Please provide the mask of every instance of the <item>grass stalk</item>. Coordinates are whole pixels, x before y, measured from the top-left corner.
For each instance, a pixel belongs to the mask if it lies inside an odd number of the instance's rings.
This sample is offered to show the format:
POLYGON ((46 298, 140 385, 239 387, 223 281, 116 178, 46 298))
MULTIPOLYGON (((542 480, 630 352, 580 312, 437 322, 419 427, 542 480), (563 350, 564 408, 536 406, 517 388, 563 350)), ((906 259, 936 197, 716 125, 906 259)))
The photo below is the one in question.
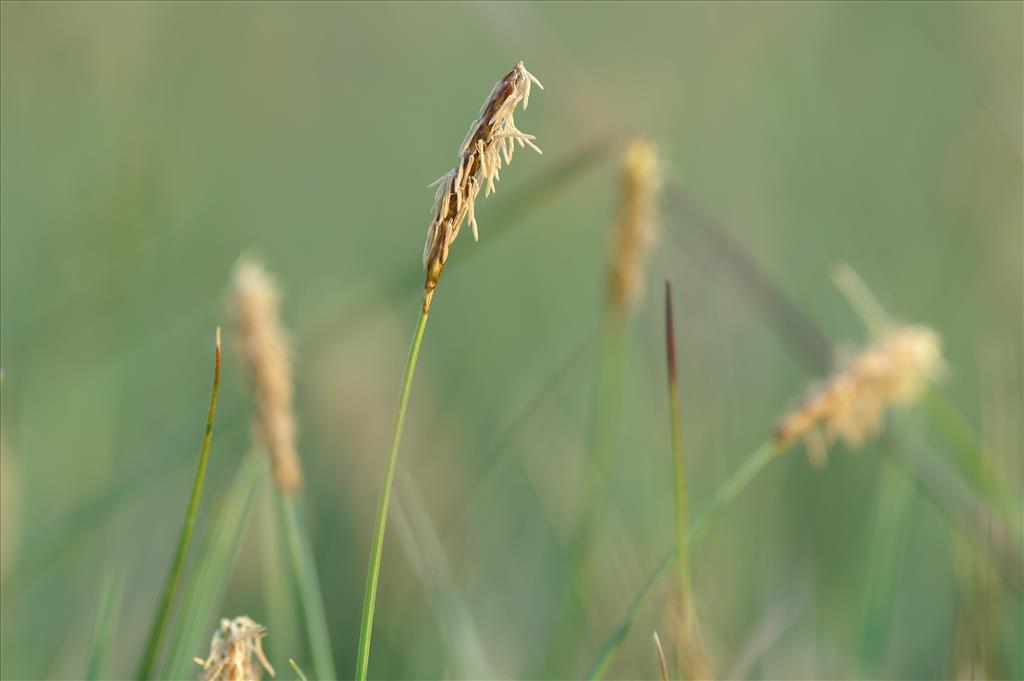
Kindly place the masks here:
POLYGON ((338 679, 335 669, 322 594, 307 526, 297 494, 283 492, 279 494, 281 511, 284 518, 284 527, 295 576, 312 657, 314 673, 318 679, 338 679))
POLYGON ((148 679, 152 673, 174 599, 182 574, 191 541, 198 512, 209 456, 215 418, 221 371, 221 334, 219 326, 216 331, 214 376, 210 403, 196 473, 179 540, 163 590, 156 615, 151 625, 142 657, 135 677, 144 680, 148 679))
POLYGON ((293 658, 289 658, 289 663, 295 673, 300 681, 308 681, 306 676, 303 671, 299 666, 293 658))
POLYGON ((89 658, 85 679, 92 681, 104 678, 109 678, 110 672, 108 665, 111 640, 117 629, 123 590, 123 576, 115 580, 111 574, 107 573, 104 577, 101 588, 93 641, 89 658))
POLYGON ((386 527, 399 450, 410 393, 426 324, 429 316, 427 309, 422 309, 413 337, 404 371, 396 416, 394 436, 387 469, 379 497, 377 508, 366 581, 357 655, 356 678, 360 681, 364 681, 367 676, 377 589, 386 527))
POLYGON ((587 676, 591 680, 601 679, 619 651, 638 613, 650 597, 655 587, 676 561, 682 547, 686 550, 705 533, 712 522, 721 512, 728 508, 739 495, 777 455, 770 443, 764 443, 752 453, 744 463, 717 491, 711 502, 696 516, 682 545, 676 544, 665 554, 631 601, 620 623, 608 638, 587 676))
POLYGON ((671 289, 670 283, 666 280, 665 291, 666 348, 668 380, 670 427, 673 458, 674 502, 677 538, 676 543, 680 547, 678 564, 680 580, 681 595, 686 619, 691 611, 691 589, 689 552, 686 539, 689 527, 687 485, 682 442, 681 408, 680 402, 671 289))

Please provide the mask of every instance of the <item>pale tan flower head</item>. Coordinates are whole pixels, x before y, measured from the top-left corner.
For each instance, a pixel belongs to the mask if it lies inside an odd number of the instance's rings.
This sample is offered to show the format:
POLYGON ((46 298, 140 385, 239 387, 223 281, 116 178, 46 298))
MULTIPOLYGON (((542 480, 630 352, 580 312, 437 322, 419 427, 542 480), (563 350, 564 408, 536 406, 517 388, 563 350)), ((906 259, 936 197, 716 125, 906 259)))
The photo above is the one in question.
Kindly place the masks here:
POLYGON ((777 446, 782 447, 801 437, 807 441, 812 458, 822 462, 826 446, 839 438, 851 448, 859 448, 869 437, 875 437, 881 430, 886 408, 906 406, 916 401, 930 382, 940 377, 944 366, 939 336, 932 330, 923 326, 901 326, 886 330, 874 344, 852 358, 838 371, 819 387, 812 389, 802 403, 783 420, 778 429, 775 440, 777 446))
POLYGON ((293 410, 293 383, 290 347, 279 316, 280 295, 273 281, 261 265, 243 258, 236 265, 228 301, 235 325, 236 344, 244 363, 257 412, 255 423, 271 458, 276 481, 286 491, 295 491, 301 485, 301 473, 296 450, 296 425, 293 410))
POLYGON ((422 262, 427 271, 423 309, 428 312, 434 291, 449 254, 451 245, 458 235, 464 221, 468 221, 473 231, 474 239, 478 239, 478 227, 475 216, 475 200, 483 182, 486 196, 493 192, 502 166, 511 162, 516 144, 543 153, 534 143, 534 136, 522 132, 515 125, 514 112, 520 101, 527 108, 532 83, 544 89, 537 79, 527 71, 520 60, 495 86, 481 109, 479 117, 472 124, 460 149, 458 162, 455 167, 430 186, 437 186, 432 221, 428 227, 422 262))
POLYGON ((658 195, 662 182, 662 166, 655 147, 648 139, 636 138, 629 143, 622 157, 621 203, 612 238, 610 257, 610 295, 613 306, 620 312, 628 310, 642 294, 644 286, 644 268, 646 257, 656 238, 657 208, 658 195))
POLYGON ((215 631, 211 640, 209 657, 204 659, 194 657, 194 661, 202 667, 200 681, 258 681, 262 676, 263 668, 273 677, 276 673, 264 654, 261 641, 267 634, 266 628, 246 616, 239 616, 232 620, 222 619, 219 628, 215 631), (257 658, 262 667, 253 665, 253 655, 257 658))

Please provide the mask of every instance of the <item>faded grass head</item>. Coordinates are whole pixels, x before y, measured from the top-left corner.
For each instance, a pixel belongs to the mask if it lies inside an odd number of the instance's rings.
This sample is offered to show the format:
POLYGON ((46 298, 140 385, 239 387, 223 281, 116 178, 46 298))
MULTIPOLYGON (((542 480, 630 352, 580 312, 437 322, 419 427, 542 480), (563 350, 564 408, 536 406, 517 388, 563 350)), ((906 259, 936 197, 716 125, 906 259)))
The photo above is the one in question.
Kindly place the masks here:
POLYGON ((944 366, 939 335, 931 329, 923 326, 894 326, 881 333, 873 344, 851 358, 827 380, 811 389, 800 405, 786 416, 777 429, 775 443, 777 449, 784 448, 800 437, 806 441, 812 462, 824 464, 828 446, 840 439, 850 448, 860 448, 866 440, 877 436, 881 431, 886 410, 891 407, 906 407, 919 399, 929 383, 941 377, 944 366))
POLYGON ((514 111, 520 103, 527 109, 532 84, 544 88, 520 61, 496 84, 468 132, 459 152, 459 158, 455 168, 438 179, 432 186, 437 186, 432 222, 428 226, 422 261, 427 272, 424 289, 423 310, 428 313, 432 300, 433 294, 447 260, 451 245, 458 235, 463 223, 468 220, 476 240, 478 236, 478 227, 475 215, 475 201, 482 184, 485 188, 485 197, 493 192, 503 164, 507 165, 511 162, 516 144, 543 153, 534 143, 534 136, 522 132, 515 126, 514 111))
POLYGON ((264 654, 261 641, 267 634, 266 628, 246 616, 240 616, 231 620, 222 619, 218 628, 212 636, 209 655, 206 659, 194 658, 195 662, 203 668, 199 677, 201 681, 258 681, 262 676, 263 668, 272 676, 276 675, 274 669, 264 654), (254 655, 261 666, 254 665, 253 660, 254 655))
POLYGON ((293 492, 301 485, 301 472, 296 449, 296 423, 293 410, 293 382, 290 346, 279 316, 280 292, 262 265, 243 257, 236 265, 229 293, 228 306, 234 320, 237 347, 244 364, 250 389, 255 402, 257 414, 254 424, 269 453, 276 482, 284 491, 293 492))
POLYGON ((650 249, 655 242, 657 232, 658 198, 662 183, 662 165, 655 146, 646 138, 635 138, 626 147, 621 164, 621 200, 610 249, 610 270, 609 291, 612 307, 621 314, 627 312, 643 293, 645 260, 650 249))

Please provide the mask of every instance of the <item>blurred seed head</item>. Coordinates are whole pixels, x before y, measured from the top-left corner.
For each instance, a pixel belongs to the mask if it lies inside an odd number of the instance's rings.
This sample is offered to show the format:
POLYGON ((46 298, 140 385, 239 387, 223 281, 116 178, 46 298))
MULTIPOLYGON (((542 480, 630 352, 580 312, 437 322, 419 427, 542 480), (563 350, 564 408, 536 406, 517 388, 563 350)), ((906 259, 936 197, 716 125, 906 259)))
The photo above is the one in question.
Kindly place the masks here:
POLYGON ((532 84, 544 89, 540 82, 528 72, 520 60, 495 86, 469 130, 459 152, 459 158, 455 168, 441 177, 430 186, 437 186, 433 212, 434 216, 428 228, 422 261, 427 272, 423 309, 428 312, 433 294, 449 254, 451 245, 457 237, 464 221, 468 220, 473 231, 474 239, 478 239, 478 227, 475 216, 475 200, 481 187, 480 176, 485 187, 485 197, 494 192, 503 163, 507 165, 511 162, 516 144, 543 153, 534 143, 535 136, 521 132, 515 125, 514 112, 520 102, 527 108, 532 84))
POLYGON ((193 658, 203 669, 199 677, 201 681, 258 681, 262 676, 263 668, 272 676, 276 675, 274 669, 264 654, 261 641, 267 634, 266 628, 246 616, 240 616, 231 620, 222 619, 211 640, 209 656, 205 659, 193 658), (262 667, 253 665, 254 655, 262 667))
POLYGON ((293 386, 291 354, 287 336, 279 317, 280 293, 262 265, 243 257, 236 265, 230 290, 228 304, 235 326, 235 338, 238 351, 244 363, 250 389, 255 402, 257 415, 254 425, 260 434, 271 458, 275 478, 279 486, 286 491, 295 491, 301 484, 301 473, 296 450, 296 423, 293 410, 293 386))
POLYGON ((777 447, 784 447, 799 438, 805 438, 813 462, 823 463, 827 447, 838 439, 851 448, 860 448, 867 439, 877 436, 881 430, 886 409, 890 407, 904 407, 918 400, 929 383, 940 378, 944 368, 940 339, 935 331, 923 326, 893 327, 883 333, 876 342, 854 357, 822 384, 812 389, 799 406, 784 418, 777 431, 775 441, 777 447))
POLYGON ((662 165, 655 146, 648 139, 636 138, 628 144, 622 158, 621 183, 621 202, 612 238, 610 257, 610 293, 612 306, 621 313, 627 312, 642 295, 644 287, 644 270, 647 254, 655 242, 657 230, 657 203, 662 181, 662 165))

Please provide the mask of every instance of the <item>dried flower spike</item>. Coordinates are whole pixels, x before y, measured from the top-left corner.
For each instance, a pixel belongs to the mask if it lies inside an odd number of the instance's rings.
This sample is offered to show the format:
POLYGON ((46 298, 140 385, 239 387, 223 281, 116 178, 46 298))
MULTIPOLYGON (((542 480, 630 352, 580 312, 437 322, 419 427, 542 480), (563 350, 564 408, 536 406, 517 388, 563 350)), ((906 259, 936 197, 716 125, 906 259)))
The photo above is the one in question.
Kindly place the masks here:
POLYGON ((537 79, 527 71, 521 60, 495 86, 482 108, 479 116, 472 124, 460 149, 458 162, 455 167, 430 186, 437 186, 432 222, 428 227, 423 259, 426 275, 423 309, 429 311, 433 294, 448 257, 451 245, 457 237, 464 221, 468 220, 476 240, 478 236, 478 227, 475 217, 475 200, 483 181, 486 196, 494 192, 501 167, 511 162, 516 144, 543 153, 534 143, 534 136, 521 132, 515 125, 514 112, 520 101, 527 108, 532 83, 544 89, 537 79))
POLYGON ((295 491, 301 484, 301 472, 296 451, 296 425, 292 405, 293 392, 292 369, 289 344, 279 316, 280 295, 273 281, 262 266, 250 260, 241 259, 236 266, 230 291, 229 306, 234 319, 238 349, 244 362, 250 387, 256 403, 257 417, 255 425, 261 435, 272 461, 274 476, 280 487, 289 492, 295 491))
POLYGON ((661 164, 655 147, 649 140, 638 138, 631 141, 625 150, 622 161, 622 189, 621 204, 613 236, 610 257, 610 294, 613 308, 622 313, 629 309, 643 292, 644 262, 656 236, 657 202, 662 180, 661 164))
POLYGON ((262 666, 272 677, 276 673, 263 652, 261 640, 267 633, 266 628, 246 616, 240 616, 232 620, 222 619, 219 628, 215 631, 211 640, 209 655, 207 659, 193 658, 203 669, 200 677, 200 681, 258 681, 262 675, 261 668, 253 665, 253 655, 257 658, 262 666))
POLYGON ((852 448, 861 447, 867 438, 876 436, 880 432, 886 407, 905 406, 917 401, 929 382, 940 376, 943 366, 940 338, 933 330, 922 326, 903 326, 886 330, 873 345, 854 357, 819 387, 812 389, 802 403, 783 420, 776 433, 775 442, 777 448, 785 447, 798 438, 804 437, 813 462, 823 463, 828 444, 840 439, 852 448))

